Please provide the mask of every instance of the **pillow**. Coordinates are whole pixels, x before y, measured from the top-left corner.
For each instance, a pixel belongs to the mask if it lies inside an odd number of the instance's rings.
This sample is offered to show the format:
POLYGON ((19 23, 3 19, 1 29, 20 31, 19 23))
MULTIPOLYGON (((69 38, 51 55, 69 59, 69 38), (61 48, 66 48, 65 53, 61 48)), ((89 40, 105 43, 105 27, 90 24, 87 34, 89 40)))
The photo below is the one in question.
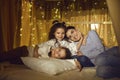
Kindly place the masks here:
POLYGON ((22 60, 25 65, 30 68, 37 71, 46 73, 52 75, 60 74, 60 73, 70 70, 77 69, 75 65, 72 61, 66 60, 57 59, 49 58, 41 58, 27 57, 21 57, 22 60))

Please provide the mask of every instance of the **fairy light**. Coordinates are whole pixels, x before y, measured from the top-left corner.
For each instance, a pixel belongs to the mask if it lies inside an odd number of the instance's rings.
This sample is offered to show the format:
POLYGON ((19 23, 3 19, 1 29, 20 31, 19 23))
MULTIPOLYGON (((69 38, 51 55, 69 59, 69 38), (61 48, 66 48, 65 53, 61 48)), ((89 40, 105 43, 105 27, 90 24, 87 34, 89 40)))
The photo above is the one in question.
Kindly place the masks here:
MULTIPOLYGON (((67 26, 68 24, 70 25, 74 25, 78 27, 81 26, 87 25, 88 28, 89 24, 91 25, 89 26, 93 29, 98 29, 100 25, 94 22, 96 22, 98 20, 100 21, 99 22, 103 22, 104 24, 108 24, 109 23, 104 23, 103 21, 107 21, 103 19, 105 18, 103 17, 104 15, 100 18, 100 16, 97 15, 96 8, 98 8, 99 4, 100 5, 98 1, 99 0, 92 0, 93 2, 92 1, 92 6, 89 6, 91 14, 90 12, 91 21, 90 19, 89 21, 89 18, 85 16, 80 16, 84 13, 83 12, 84 7, 78 3, 77 2, 78 7, 77 5, 77 12, 76 9, 76 4, 75 6, 77 0, 73 0, 66 6, 64 6, 66 9, 66 11, 64 11, 61 15, 60 12, 61 14, 60 6, 63 6, 63 3, 64 2, 58 1, 57 4, 50 10, 52 10, 50 14, 51 14, 51 19, 49 20, 56 19, 61 19, 61 17, 63 21, 67 22, 67 26), (94 23, 94 24, 88 23, 87 24, 87 20, 89 23, 90 21, 94 23), (74 22, 78 21, 79 21, 78 23, 74 23, 74 22), (76 14, 74 14, 74 11, 76 11, 76 14), (62 18, 61 16, 62 14, 62 18), (101 19, 99 20, 99 19, 99 18, 101 19), (83 20, 83 24, 82 22, 83 20), (79 26, 78 24, 79 22, 79 26)), ((46 20, 43 19, 47 17, 45 15, 46 13, 44 11, 44 6, 42 5, 38 6, 38 8, 40 12, 39 11, 39 16, 37 16, 37 18, 34 18, 33 15, 33 3, 32 1, 28 3, 30 0, 26 1, 28 0, 24 1, 24 3, 22 3, 22 7, 23 7, 22 9, 23 13, 24 13, 21 17, 21 20, 25 21, 23 20, 27 18, 26 17, 24 14, 25 14, 29 14, 27 16, 30 20, 30 23, 27 25, 30 27, 31 31, 30 36, 31 34, 31 45, 33 46, 36 42, 38 38, 36 36, 37 33, 35 32, 40 31, 40 33, 43 33, 39 35, 39 38, 41 42, 46 39, 44 38, 46 37, 43 37, 48 35, 48 31, 47 33, 45 26, 46 26, 46 24, 42 22, 46 20), (37 22, 36 20, 38 20, 38 19, 38 17, 40 21, 37 22), (36 28, 36 25, 40 27, 36 28), (23 5, 27 5, 28 6, 25 6, 23 5), (36 31, 36 29, 37 29, 39 30, 36 31), (27 7, 29 8, 26 8, 27 7), (36 23, 38 24, 35 24, 36 23)), ((105 9, 106 11, 106 2, 103 2, 104 6, 103 4, 99 9, 104 11, 105 9)), ((86 3, 90 0, 85 0, 82 2, 86 3)), ((22 31, 21 29, 21 34, 20 34, 22 37, 22 31)), ((25 22, 20 22, 23 23, 25 24, 25 22)), ((46 6, 48 7, 49 6, 45 5, 46 6)), ((111 20, 110 18, 109 21, 111 20)))
POLYGON ((23 16, 21 16, 21 21, 23 18, 23 16))
POLYGON ((61 2, 57 2, 57 5, 60 5, 61 2))
POLYGON ((20 28, 20 31, 24 30, 22 29, 24 28, 20 28))

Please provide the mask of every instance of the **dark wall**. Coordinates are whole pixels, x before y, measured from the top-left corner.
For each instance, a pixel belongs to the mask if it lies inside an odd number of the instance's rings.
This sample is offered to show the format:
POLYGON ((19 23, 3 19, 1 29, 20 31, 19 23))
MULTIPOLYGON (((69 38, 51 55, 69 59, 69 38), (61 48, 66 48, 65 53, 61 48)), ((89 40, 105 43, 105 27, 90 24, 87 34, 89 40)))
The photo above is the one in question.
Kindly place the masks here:
MULTIPOLYGON (((3 50, 3 45, 4 47, 3 42, 3 38, 2 31, 2 27, 1 18, 0 21, 0 52, 4 51, 3 50)), ((0 6, 0 11, 1 11, 1 7, 0 6)), ((1 16, 1 12, 0 13, 0 18, 1 16)), ((1 6, 1 2, 0 4, 1 6)))

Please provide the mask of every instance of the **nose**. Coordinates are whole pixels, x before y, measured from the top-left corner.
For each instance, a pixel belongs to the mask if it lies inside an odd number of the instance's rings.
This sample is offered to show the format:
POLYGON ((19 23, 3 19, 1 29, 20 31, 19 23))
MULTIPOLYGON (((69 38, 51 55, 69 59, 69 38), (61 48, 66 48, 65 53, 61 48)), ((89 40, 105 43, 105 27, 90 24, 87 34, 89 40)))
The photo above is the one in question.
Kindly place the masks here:
POLYGON ((58 35, 61 37, 64 35, 62 34, 58 35))
POLYGON ((59 55, 58 51, 55 51, 55 56, 57 59, 59 55))
POLYGON ((71 33, 71 37, 74 37, 75 36, 74 32, 72 35, 71 33))
POLYGON ((55 50, 55 54, 58 54, 58 50, 55 50))

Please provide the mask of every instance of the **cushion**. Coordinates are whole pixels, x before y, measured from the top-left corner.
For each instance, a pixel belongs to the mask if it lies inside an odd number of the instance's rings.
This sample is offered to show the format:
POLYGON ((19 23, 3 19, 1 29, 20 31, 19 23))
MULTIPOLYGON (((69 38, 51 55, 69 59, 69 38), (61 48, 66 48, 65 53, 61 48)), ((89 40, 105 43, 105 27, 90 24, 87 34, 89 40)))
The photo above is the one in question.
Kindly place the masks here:
POLYGON ((41 58, 27 57, 21 57, 22 60, 25 65, 30 68, 37 71, 46 73, 52 75, 60 74, 60 73, 70 70, 76 69, 76 67, 74 63, 68 60, 55 59, 51 58, 41 58))

